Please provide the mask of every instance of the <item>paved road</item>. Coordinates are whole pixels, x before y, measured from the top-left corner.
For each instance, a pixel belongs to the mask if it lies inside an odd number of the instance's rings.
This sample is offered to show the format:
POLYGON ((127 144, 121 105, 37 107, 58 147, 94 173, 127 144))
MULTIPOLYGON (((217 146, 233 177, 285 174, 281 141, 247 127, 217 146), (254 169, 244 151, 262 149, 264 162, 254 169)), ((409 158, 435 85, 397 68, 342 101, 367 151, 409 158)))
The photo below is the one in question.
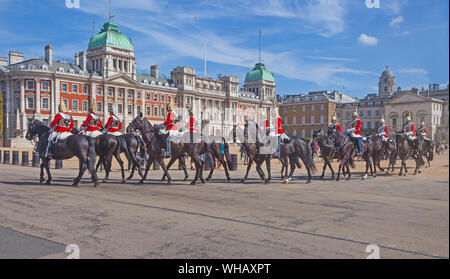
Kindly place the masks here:
MULTIPOLYGON (((81 258, 367 258, 365 250, 368 244, 378 244, 381 258, 449 258, 449 181, 436 178, 428 178, 424 175, 412 177, 383 176, 362 181, 356 176, 349 183, 315 179, 312 184, 306 185, 304 179, 294 180, 288 185, 280 184, 277 170, 275 177, 278 181, 268 185, 261 184, 254 174, 247 183, 243 184, 237 179, 228 184, 222 171, 217 171, 213 182, 203 185, 192 186, 181 180, 182 172, 173 170, 174 184, 162 186, 156 178, 161 177, 161 171, 150 172, 151 178, 145 185, 129 184, 119 184, 119 172, 112 173, 112 181, 94 189, 87 179, 77 188, 70 187, 73 178, 77 173, 75 169, 53 170, 55 185, 39 185, 39 169, 0 165, 0 258, 65 258, 64 250, 67 243, 79 245, 81 258)), ((242 177, 242 170, 231 172, 234 178, 242 177)), ((304 175, 303 171, 297 171, 297 175, 304 175)))

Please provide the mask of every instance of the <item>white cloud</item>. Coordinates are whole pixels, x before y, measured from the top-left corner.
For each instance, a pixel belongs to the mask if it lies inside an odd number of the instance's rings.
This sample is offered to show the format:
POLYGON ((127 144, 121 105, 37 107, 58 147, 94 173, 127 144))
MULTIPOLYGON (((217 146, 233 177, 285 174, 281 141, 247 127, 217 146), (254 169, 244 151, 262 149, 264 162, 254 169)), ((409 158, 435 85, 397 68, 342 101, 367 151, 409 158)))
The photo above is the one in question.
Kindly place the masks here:
POLYGON ((315 56, 305 56, 305 58, 315 59, 318 60, 335 61, 348 62, 352 62, 356 61, 356 59, 350 58, 341 58, 333 57, 315 56))
POLYGON ((428 71, 424 69, 420 68, 402 68, 404 69, 400 69, 396 70, 396 72, 401 73, 412 74, 416 74, 427 75, 428 73, 428 71))
POLYGON ((396 27, 401 23, 404 21, 404 20, 403 16, 399 16, 395 18, 389 23, 391 24, 388 24, 392 27, 396 27))
POLYGON ((370 36, 365 34, 361 34, 358 39, 358 42, 364 45, 370 46, 377 45, 378 43, 378 39, 375 37, 370 36))

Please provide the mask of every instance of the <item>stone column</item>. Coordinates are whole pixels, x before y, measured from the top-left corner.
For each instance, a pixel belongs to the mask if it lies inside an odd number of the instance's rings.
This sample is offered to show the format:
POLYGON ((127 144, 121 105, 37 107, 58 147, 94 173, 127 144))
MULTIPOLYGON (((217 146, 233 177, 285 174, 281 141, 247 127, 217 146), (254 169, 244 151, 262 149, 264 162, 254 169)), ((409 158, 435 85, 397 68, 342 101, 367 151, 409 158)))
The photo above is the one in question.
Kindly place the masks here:
POLYGON ((35 79, 35 100, 36 98, 35 104, 36 108, 35 109, 35 114, 38 118, 39 117, 41 112, 40 91, 40 81, 39 79, 35 79))
POLYGON ((137 90, 134 90, 133 92, 134 94, 132 95, 133 99, 133 119, 137 117, 137 90))
POLYGON ((127 124, 128 125, 127 121, 128 109, 128 93, 126 88, 124 88, 123 95, 124 102, 123 107, 123 125, 121 126, 125 127, 122 129, 126 129, 127 124))
MULTIPOLYGON (((25 102, 26 104, 25 95, 25 91, 24 80, 21 80, 20 83, 20 114, 21 128, 24 130, 27 124, 27 122, 25 112, 25 102)), ((18 116, 19 118, 19 115, 18 116)))
POLYGON ((108 88, 105 83, 104 85, 103 83, 103 117, 102 124, 106 124, 108 111, 108 88))
POLYGON ((11 115, 10 116, 11 108, 11 104, 12 96, 11 92, 14 87, 10 85, 13 81, 8 78, 6 81, 6 92, 5 96, 6 100, 5 99, 2 101, 6 102, 6 107, 5 105, 6 110, 4 113, 5 117, 4 118, 4 126, 5 138, 7 139, 11 137, 11 125, 10 121, 11 115))

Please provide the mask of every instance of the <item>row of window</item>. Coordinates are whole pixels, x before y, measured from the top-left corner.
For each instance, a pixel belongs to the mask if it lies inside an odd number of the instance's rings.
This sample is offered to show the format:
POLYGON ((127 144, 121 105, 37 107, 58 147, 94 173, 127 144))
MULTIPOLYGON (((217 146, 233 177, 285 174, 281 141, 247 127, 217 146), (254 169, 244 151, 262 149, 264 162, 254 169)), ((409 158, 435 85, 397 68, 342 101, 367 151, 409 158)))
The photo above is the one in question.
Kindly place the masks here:
MULTIPOLYGON (((316 105, 312 104, 314 105, 310 105, 310 111, 315 111, 316 107, 316 105)), ((324 104, 320 104, 320 106, 319 107, 321 111, 325 110, 325 108, 324 104)), ((301 107, 301 111, 304 112, 306 111, 306 105, 302 105, 301 107)), ((292 106, 292 110, 293 112, 297 112, 297 106, 292 106)), ((287 113, 289 108, 289 106, 285 106, 284 108, 284 112, 287 113)))
MULTIPOLYGON (((306 118, 307 117, 303 116, 301 118, 301 123, 297 123, 297 121, 296 117, 293 117, 292 120, 291 124, 293 125, 300 124, 325 124, 325 116, 320 116, 320 122, 318 123, 316 123, 316 119, 315 116, 310 116, 310 122, 308 123, 306 123, 306 118)), ((289 124, 288 117, 285 117, 283 123, 284 125, 288 125, 289 124)))
MULTIPOLYGON (((35 81, 27 81, 25 84, 25 90, 35 90, 35 81)), ((41 91, 50 91, 49 81, 41 81, 41 91)), ((20 81, 16 81, 16 90, 20 90, 21 88, 21 83, 20 81)))

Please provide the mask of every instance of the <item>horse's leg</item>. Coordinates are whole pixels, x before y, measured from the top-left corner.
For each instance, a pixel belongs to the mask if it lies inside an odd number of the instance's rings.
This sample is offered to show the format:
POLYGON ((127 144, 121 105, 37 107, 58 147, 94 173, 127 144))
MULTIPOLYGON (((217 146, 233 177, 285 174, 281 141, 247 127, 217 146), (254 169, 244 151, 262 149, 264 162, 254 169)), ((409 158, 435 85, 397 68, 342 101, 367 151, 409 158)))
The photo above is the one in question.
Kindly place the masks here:
POLYGON ((327 156, 324 155, 323 158, 324 159, 323 162, 324 160, 323 171, 321 177, 322 178, 324 178, 325 172, 328 165, 328 161, 329 163, 327 156))
POLYGON ((74 179, 73 186, 77 187, 80 181, 83 176, 86 169, 86 165, 84 161, 80 158, 79 159, 79 171, 78 176, 74 179))
POLYGON ((262 158, 257 158, 256 162, 255 160, 257 172, 259 173, 261 180, 261 181, 265 181, 265 175, 261 167, 262 166, 262 162, 264 162, 260 159, 262 158))
POLYGON ((253 156, 251 158, 249 155, 248 159, 248 163, 246 173, 244 177, 241 181, 241 182, 245 182, 245 181, 248 177, 249 172, 254 159, 253 156))
MULTIPOLYGON (((214 162, 212 166, 211 165, 211 169, 209 174, 207 178, 206 177, 206 181, 209 181, 212 177, 215 167, 215 162, 214 162)), ((213 157, 213 161, 216 161, 215 160, 213 157)))
POLYGON ((345 158, 342 158, 340 163, 339 165, 338 172, 337 176, 336 181, 339 181, 340 179, 341 169, 342 171, 343 159, 345 158))
POLYGON ((191 183, 191 185, 195 185, 198 179, 199 179, 200 171, 202 168, 203 163, 200 158, 199 155, 195 154, 192 154, 191 157, 194 162, 196 170, 196 173, 194 179, 191 183))
POLYGON ((123 161, 120 157, 120 153, 115 152, 114 155, 115 158, 119 164, 121 169, 122 181, 122 183, 125 183, 125 178, 124 165, 123 161))
POLYGON ((44 159, 42 159, 40 166, 40 183, 43 183, 45 181, 44 174, 44 169, 45 165, 44 163, 44 159))
POLYGON ((268 173, 268 177, 266 181, 265 182, 266 184, 270 183, 271 179, 271 160, 270 156, 266 156, 268 155, 264 156, 266 157, 265 159, 267 171, 268 173))
POLYGON ((48 177, 47 180, 46 184, 49 185, 51 184, 52 178, 51 174, 50 173, 50 167, 49 165, 50 161, 49 159, 45 159, 45 167, 47 174, 48 177))
POLYGON ((181 165, 185 175, 185 177, 183 181, 187 181, 187 180, 189 177, 187 170, 185 160, 186 162, 185 158, 186 160, 185 156, 181 156, 179 159, 179 162, 181 165))
POLYGON ((168 169, 170 168, 166 167, 166 166, 162 157, 161 156, 157 159, 160 165, 164 172, 164 173, 168 180, 167 184, 170 185, 171 183, 171 177, 169 173, 168 174, 168 169))
POLYGON ((144 174, 143 175, 142 177, 141 175, 141 180, 137 183, 139 184, 143 184, 147 177, 150 167, 151 166, 153 162, 153 158, 151 157, 150 157, 147 162, 147 163, 144 174))
MULTIPOLYGON (((296 168, 296 160, 297 158, 292 157, 294 156, 289 156, 289 160, 290 170, 289 175, 287 175, 285 180, 284 182, 285 184, 289 183, 291 179, 296 168)), ((289 166, 286 166, 286 170, 288 167, 289 166)))
POLYGON ((280 157, 280 161, 282 165, 281 172, 281 177, 282 181, 284 181, 284 177, 285 177, 283 173, 284 173, 285 165, 285 161, 284 163, 285 158, 281 156, 280 157))
POLYGON ((220 159, 219 157, 219 162, 221 163, 224 168, 225 173, 227 178, 227 181, 230 182, 231 178, 229 174, 228 167, 223 156, 220 159))
POLYGON ((105 181, 109 180, 109 175, 111 171, 112 163, 112 154, 107 157, 109 158, 106 158, 105 165, 105 170, 106 174, 104 180, 102 181, 107 182, 105 181))
MULTIPOLYGON (((167 166, 167 170, 169 170, 172 165, 176 160, 177 158, 175 157, 171 157, 171 158, 167 166)), ((165 172, 161 180, 161 181, 165 181, 166 177, 166 173, 165 172)))
POLYGON ((330 160, 328 159, 326 163, 328 166, 332 174, 331 178, 334 179, 335 177, 335 173, 332 167, 330 160))
POLYGON ((370 162, 369 164, 369 159, 368 157, 370 156, 364 156, 364 153, 363 156, 362 156, 366 164, 366 168, 365 173, 362 179, 363 180, 367 179, 370 162))
POLYGON ((347 176, 347 181, 349 181, 351 177, 351 175, 349 163, 347 163, 346 166, 343 166, 346 168, 347 176))

